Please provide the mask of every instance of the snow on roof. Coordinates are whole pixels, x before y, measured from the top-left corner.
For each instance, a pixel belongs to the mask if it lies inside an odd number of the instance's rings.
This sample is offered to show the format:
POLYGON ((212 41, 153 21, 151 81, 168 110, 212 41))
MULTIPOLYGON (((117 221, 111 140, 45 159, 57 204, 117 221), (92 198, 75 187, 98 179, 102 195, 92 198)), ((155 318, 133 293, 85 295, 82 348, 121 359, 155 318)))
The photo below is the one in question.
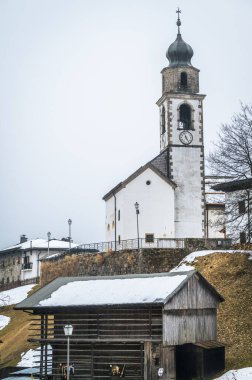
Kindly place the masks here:
POLYGON ((36 284, 28 284, 30 285, 26 285, 15 288, 8 290, 0 292, 0 306, 11 305, 19 303, 24 300, 27 296, 29 292, 36 284))
MULTIPOLYGON (((90 306, 134 304, 163 304, 167 303, 169 298, 173 297, 174 295, 197 271, 193 270, 192 272, 147 274, 127 275, 120 276, 78 277, 59 277, 52 281, 19 304, 15 306, 15 309, 29 310, 32 309, 38 309, 46 307, 53 308, 73 306, 76 307, 90 306)), ((215 290, 216 295, 219 296, 215 290)))
POLYGON ((236 370, 231 370, 227 372, 220 377, 214 380, 251 380, 252 378, 252 367, 246 367, 248 368, 244 368, 236 370))
POLYGON ((209 204, 224 204, 225 202, 225 193, 221 192, 216 192, 212 191, 212 192, 205 193, 206 203, 209 204))
POLYGON ((62 286, 50 295, 52 296, 44 300, 40 301, 39 306, 75 306, 79 305, 130 304, 152 303, 159 302, 164 302, 167 297, 186 279, 187 275, 178 275, 176 276, 172 276, 139 278, 107 279, 80 281, 74 281, 62 286))
MULTIPOLYGON (((38 239, 40 238, 36 239, 29 240, 23 243, 18 244, 3 249, 0 251, 7 251, 16 249, 17 250, 36 249, 48 249, 48 240, 46 239, 38 239)), ((50 249, 65 249, 65 250, 69 249, 69 242, 56 239, 52 239, 49 241, 49 245, 50 249)), ((77 247, 78 245, 79 244, 73 243, 71 243, 71 248, 77 247)))

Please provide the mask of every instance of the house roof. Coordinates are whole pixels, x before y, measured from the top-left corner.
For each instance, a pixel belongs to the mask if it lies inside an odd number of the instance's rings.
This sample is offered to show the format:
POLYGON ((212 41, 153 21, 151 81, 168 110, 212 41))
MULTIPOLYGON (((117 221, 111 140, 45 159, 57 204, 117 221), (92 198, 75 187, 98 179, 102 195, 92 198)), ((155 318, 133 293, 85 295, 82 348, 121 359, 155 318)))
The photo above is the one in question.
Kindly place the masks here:
POLYGON ((118 184, 107 193, 104 195, 103 200, 107 201, 109 199, 123 188, 141 174, 147 169, 149 168, 150 169, 166 182, 173 188, 176 188, 177 186, 175 182, 169 179, 169 159, 168 150, 166 149, 153 159, 137 170, 126 179, 118 184))
POLYGON ((162 273, 154 274, 141 274, 126 276, 111 276, 89 277, 62 277, 56 279, 39 290, 22 302, 15 306, 15 309, 36 310, 72 307, 85 307, 126 305, 166 304, 185 284, 193 275, 197 274, 203 281, 213 294, 219 301, 223 301, 222 297, 196 270, 191 271, 162 273))
MULTIPOLYGON (((4 252, 17 250, 19 251, 32 250, 30 249, 47 250, 48 248, 48 240, 46 239, 41 239, 37 238, 39 239, 34 239, 26 241, 27 242, 17 244, 13 246, 8 247, 1 250, 0 249, 0 253, 4 252)), ((69 243, 70 242, 56 239, 51 239, 49 243, 50 251, 53 250, 68 250, 69 248, 69 243)), ((71 243, 71 247, 73 248, 78 246, 79 245, 75 243, 71 243)))
POLYGON ((252 178, 248 178, 246 179, 237 180, 221 183, 218 184, 211 187, 215 190, 220 190, 226 192, 230 192, 237 191, 241 190, 252 189, 252 178))
POLYGON ((205 176, 205 195, 206 205, 209 206, 224 207, 225 205, 225 193, 222 191, 218 191, 214 189, 214 186, 220 183, 222 183, 228 180, 233 179, 233 177, 227 176, 205 176))

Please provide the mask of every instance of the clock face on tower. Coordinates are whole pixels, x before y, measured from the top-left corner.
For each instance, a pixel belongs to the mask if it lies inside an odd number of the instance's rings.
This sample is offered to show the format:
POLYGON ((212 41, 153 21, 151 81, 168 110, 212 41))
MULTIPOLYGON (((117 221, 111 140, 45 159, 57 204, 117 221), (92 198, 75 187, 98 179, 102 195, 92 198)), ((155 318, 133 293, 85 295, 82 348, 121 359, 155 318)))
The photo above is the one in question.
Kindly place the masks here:
POLYGON ((184 131, 180 133, 179 138, 182 143, 182 144, 187 145, 191 144, 192 140, 193 142, 193 137, 191 133, 188 131, 184 131))

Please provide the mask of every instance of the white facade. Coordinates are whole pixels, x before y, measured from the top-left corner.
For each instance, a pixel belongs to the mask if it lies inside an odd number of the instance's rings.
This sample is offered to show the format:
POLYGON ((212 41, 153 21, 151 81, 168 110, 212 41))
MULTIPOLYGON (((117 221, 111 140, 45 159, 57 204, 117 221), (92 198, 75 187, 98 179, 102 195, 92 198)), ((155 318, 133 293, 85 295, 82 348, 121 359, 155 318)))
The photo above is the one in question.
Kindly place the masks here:
POLYGON ((158 238, 201 238, 210 237, 217 238, 224 237, 224 232, 209 226, 206 218, 211 214, 211 219, 217 219, 219 212, 219 208, 213 212, 206 213, 204 159, 203 126, 203 102, 205 95, 199 93, 199 70, 191 65, 191 60, 193 53, 192 48, 182 40, 179 28, 176 41, 170 46, 167 52, 167 57, 170 65, 162 70, 162 96, 157 102, 160 115, 160 154, 144 166, 145 170, 140 169, 105 195, 103 199, 106 201, 106 240, 109 241, 133 239, 137 237, 136 215, 134 203, 138 201, 140 210, 139 219, 140 238, 144 238, 146 234, 151 234, 158 238), (146 186, 147 179, 151 184, 146 186), (118 221, 118 211, 120 215, 118 221), (208 232, 212 236, 207 236, 208 232))
MULTIPOLYGON (((52 254, 60 254, 69 251, 70 246, 68 241, 53 239, 49 241, 49 251, 48 248, 48 240, 44 239, 31 239, 33 240, 28 240, 13 246, 1 250, 1 253, 4 253, 7 258, 11 254, 18 257, 21 257, 21 263, 19 276, 19 280, 23 281, 39 277, 40 275, 40 260, 48 256, 52 254)), ((75 247, 79 244, 71 243, 71 248, 75 247)), ((16 265, 13 260, 13 265, 16 265)))
POLYGON ((152 168, 148 167, 139 174, 125 185, 115 196, 111 195, 106 203, 106 240, 111 241, 115 240, 115 228, 117 241, 137 238, 137 227, 136 210, 134 205, 137 201, 139 204, 139 236, 144 239, 147 234, 153 234, 155 238, 173 238, 175 233, 174 228, 174 186, 159 175, 152 168), (115 216, 115 201, 116 203, 116 219, 115 216))

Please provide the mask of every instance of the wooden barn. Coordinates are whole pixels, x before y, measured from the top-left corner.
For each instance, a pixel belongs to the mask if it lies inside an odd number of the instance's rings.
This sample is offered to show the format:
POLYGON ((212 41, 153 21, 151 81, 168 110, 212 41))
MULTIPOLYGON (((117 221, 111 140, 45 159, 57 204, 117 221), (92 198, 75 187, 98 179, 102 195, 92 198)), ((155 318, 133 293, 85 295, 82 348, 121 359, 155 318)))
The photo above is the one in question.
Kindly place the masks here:
POLYGON ((71 324, 73 328, 73 333, 70 339, 70 362, 75 371, 71 379, 103 380, 124 378, 131 380, 154 380, 158 379, 171 380, 207 379, 224 368, 224 346, 217 342, 217 309, 223 298, 206 280, 199 272, 193 270, 185 272, 173 272, 157 274, 105 277, 69 277, 56 279, 16 306, 16 308, 32 313, 34 320, 30 340, 41 345, 40 360, 40 379, 64 379, 67 351, 67 339, 64 333, 64 326, 71 324))

